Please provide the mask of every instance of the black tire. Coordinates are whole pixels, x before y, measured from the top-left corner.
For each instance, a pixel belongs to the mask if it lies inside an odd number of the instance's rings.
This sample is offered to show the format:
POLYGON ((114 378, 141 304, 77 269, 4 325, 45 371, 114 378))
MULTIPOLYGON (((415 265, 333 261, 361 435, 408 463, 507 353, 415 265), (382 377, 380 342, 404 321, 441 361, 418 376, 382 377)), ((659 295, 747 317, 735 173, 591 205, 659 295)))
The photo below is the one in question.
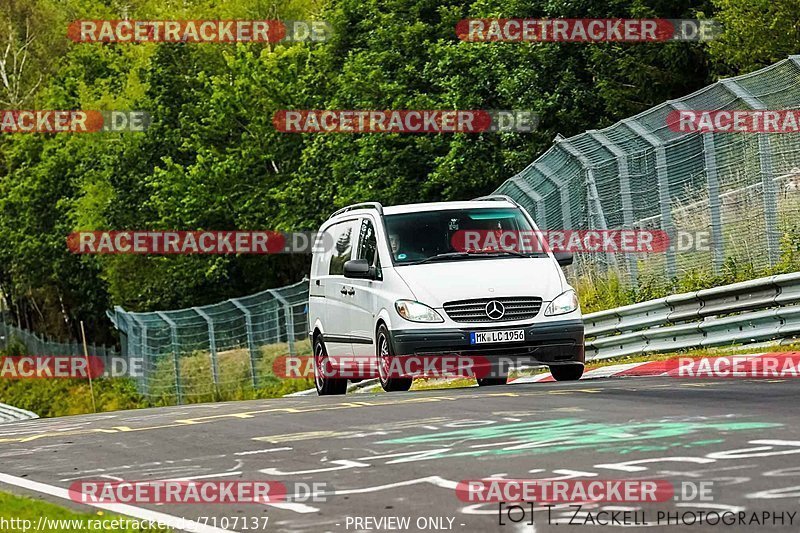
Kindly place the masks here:
POLYGON ((565 365, 554 365, 550 367, 550 371, 553 377, 556 381, 572 381, 579 380, 583 374, 584 370, 584 364, 567 364, 565 365))
POLYGON ((490 372, 484 377, 475 378, 479 387, 504 385, 507 384, 509 368, 501 362, 493 362, 489 368, 490 372))
POLYGON ((388 372, 389 366, 391 359, 394 355, 391 344, 388 330, 384 324, 381 324, 378 329, 376 339, 377 340, 376 347, 377 347, 376 354, 378 358, 379 380, 382 387, 386 392, 408 391, 413 381, 413 378, 393 377, 389 377, 388 372))
POLYGON ((314 343, 314 376, 315 386, 319 396, 332 395, 342 395, 346 393, 347 387, 347 379, 329 377, 330 372, 323 371, 329 363, 327 351, 323 342, 321 336, 316 336, 314 343))
POLYGON ((503 385, 507 384, 508 376, 503 376, 501 377, 477 378, 478 385, 482 387, 487 386, 492 386, 503 385))

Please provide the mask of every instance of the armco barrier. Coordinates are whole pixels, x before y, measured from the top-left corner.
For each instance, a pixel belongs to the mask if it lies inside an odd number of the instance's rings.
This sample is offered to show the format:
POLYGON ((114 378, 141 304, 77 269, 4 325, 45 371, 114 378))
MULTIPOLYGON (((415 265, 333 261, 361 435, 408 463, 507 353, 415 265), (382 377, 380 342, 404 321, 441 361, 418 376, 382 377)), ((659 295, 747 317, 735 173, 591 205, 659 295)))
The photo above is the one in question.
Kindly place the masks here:
MULTIPOLYGON (((297 345, 302 341, 309 352, 307 307, 308 281, 205 307, 153 313, 130 313, 118 308, 109 315, 122 334, 123 356, 143 358, 143 374, 137 379, 141 393, 181 403, 208 399, 211 390, 238 388, 253 389, 275 377, 271 375, 270 358, 278 354, 298 354, 297 345)), ((682 294, 585 315, 587 359, 600 359, 651 352, 656 353, 691 348, 787 338, 800 334, 800 276, 800 272, 773 276, 725 286, 682 294)))
POLYGON ((659 299, 585 315, 587 359, 602 359, 648 352, 656 353, 690 348, 714 346, 789 338, 800 334, 800 273, 789 273, 693 292, 674 295, 659 299))
POLYGON ((0 423, 23 420, 34 419, 39 418, 38 415, 33 412, 0 403, 0 423))

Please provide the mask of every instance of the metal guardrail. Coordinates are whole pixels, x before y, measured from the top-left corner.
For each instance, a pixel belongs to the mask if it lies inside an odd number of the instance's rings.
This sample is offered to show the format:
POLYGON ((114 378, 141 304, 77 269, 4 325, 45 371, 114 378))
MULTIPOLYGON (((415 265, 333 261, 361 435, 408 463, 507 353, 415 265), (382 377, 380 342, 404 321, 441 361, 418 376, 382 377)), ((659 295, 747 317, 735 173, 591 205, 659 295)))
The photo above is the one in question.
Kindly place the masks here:
POLYGON ((39 416, 33 412, 0 403, 0 423, 40 418, 39 416))
POLYGON ((736 343, 784 339, 800 334, 800 272, 761 278, 744 282, 687 293, 673 295, 663 298, 585 315, 587 359, 602 359, 650 352, 655 353, 691 348, 718 346, 736 343))

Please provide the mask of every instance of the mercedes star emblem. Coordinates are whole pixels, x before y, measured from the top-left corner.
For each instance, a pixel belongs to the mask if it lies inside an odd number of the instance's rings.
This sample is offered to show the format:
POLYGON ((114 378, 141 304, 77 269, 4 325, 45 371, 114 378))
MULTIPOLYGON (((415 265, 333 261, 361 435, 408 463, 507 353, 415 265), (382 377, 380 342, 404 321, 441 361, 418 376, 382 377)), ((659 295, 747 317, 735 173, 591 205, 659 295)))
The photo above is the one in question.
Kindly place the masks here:
POLYGON ((502 303, 496 300, 492 300, 486 305, 485 310, 486 314, 490 319, 495 320, 499 320, 504 316, 505 312, 505 308, 502 303))

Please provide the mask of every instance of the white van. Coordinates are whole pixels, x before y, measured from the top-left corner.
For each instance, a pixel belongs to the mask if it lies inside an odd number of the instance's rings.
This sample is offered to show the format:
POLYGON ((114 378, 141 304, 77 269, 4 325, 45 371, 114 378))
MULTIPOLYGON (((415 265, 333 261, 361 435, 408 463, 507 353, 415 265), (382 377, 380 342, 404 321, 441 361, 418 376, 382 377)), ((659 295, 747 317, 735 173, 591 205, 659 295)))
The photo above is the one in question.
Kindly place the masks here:
POLYGON ((572 254, 555 254, 542 248, 493 249, 460 247, 456 242, 469 230, 536 233, 538 228, 526 210, 507 196, 489 196, 470 201, 413 204, 385 207, 377 203, 356 204, 336 211, 320 228, 333 247, 313 255, 310 275, 309 322, 313 349, 316 387, 320 395, 345 394, 348 378, 334 372, 341 361, 370 360, 376 363, 381 383, 386 391, 408 390, 413 378, 386 372, 392 359, 421 355, 459 357, 477 354, 498 365, 497 371, 477 380, 481 386, 507 383, 507 360, 548 365, 555 380, 577 380, 584 369, 584 328, 575 291, 569 286, 559 265, 572 264, 572 254))

